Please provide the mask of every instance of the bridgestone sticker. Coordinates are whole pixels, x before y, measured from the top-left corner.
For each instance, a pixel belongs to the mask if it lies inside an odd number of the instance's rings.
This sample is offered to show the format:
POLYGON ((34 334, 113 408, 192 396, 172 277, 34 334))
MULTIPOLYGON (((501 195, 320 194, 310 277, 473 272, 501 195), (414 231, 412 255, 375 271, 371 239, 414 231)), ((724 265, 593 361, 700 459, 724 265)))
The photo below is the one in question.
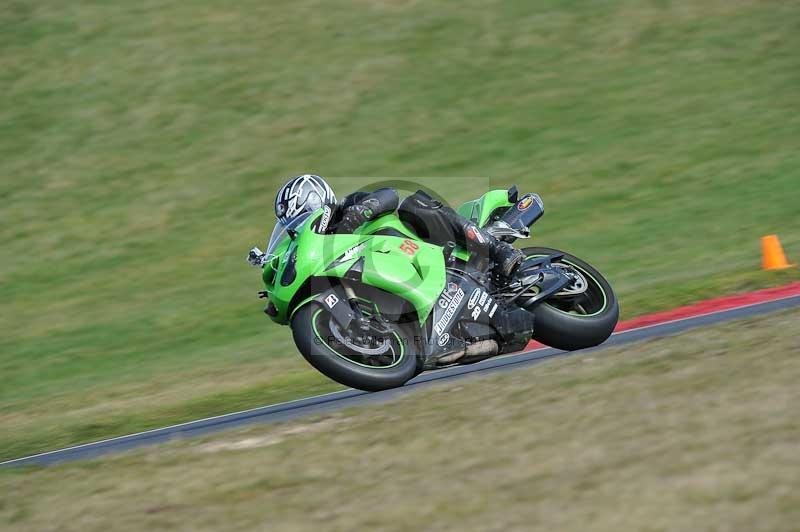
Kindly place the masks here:
POLYGON ((446 309, 439 320, 434 326, 434 329, 440 337, 446 329, 453 317, 459 305, 463 299, 465 294, 463 290, 459 287, 455 293, 450 298, 449 304, 446 301, 447 297, 443 294, 439 301, 439 306, 446 309), (445 308, 443 304, 443 300, 447 306, 445 308))

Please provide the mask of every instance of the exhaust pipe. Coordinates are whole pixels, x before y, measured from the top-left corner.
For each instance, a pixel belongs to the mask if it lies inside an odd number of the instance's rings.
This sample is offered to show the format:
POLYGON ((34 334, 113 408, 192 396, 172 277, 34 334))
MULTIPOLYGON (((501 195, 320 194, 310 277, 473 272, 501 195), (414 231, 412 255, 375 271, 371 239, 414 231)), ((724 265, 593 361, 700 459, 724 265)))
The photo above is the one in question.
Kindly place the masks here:
POLYGON ((464 358, 461 362, 468 363, 477 362, 484 359, 497 355, 499 351, 499 344, 494 340, 483 340, 467 345, 464 358))
POLYGON ((499 351, 499 344, 494 340, 482 340, 467 345, 464 350, 449 354, 437 360, 438 365, 450 364, 464 359, 463 362, 468 363, 476 362, 496 355, 499 351))

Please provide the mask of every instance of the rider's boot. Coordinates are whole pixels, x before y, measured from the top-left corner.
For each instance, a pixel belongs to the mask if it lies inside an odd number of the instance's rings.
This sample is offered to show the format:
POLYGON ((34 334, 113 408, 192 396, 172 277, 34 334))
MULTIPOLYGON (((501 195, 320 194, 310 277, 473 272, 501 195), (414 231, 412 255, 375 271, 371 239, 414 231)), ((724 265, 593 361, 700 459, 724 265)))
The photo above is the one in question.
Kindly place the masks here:
POLYGON ((490 251, 490 255, 495 265, 494 272, 500 279, 504 283, 508 282, 525 258, 524 253, 505 242, 496 239, 490 251))
POLYGON ((465 222, 464 231, 468 244, 468 250, 476 252, 484 256, 488 256, 495 264, 493 272, 502 284, 506 284, 523 261, 525 256, 522 252, 509 244, 498 239, 470 221, 465 222))

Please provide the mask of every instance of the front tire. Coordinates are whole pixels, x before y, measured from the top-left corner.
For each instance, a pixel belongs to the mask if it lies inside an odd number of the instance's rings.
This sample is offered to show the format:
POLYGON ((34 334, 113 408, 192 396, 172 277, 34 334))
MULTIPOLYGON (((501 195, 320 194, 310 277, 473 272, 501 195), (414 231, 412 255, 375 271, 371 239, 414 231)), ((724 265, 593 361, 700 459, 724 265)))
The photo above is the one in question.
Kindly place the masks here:
POLYGON ((522 250, 527 258, 564 254, 562 262, 577 270, 587 281, 588 287, 583 301, 577 303, 574 298, 561 300, 557 297, 553 297, 539 304, 533 311, 535 317, 533 338, 546 345, 568 351, 583 349, 601 344, 611 335, 618 321, 619 315, 618 301, 608 281, 594 268, 584 261, 572 255, 556 249, 540 247, 529 247, 522 250))
MULTIPOLYGON (((331 379, 347 386, 367 391, 377 391, 399 387, 417 375, 418 366, 413 334, 398 324, 391 324, 391 333, 387 335, 384 340, 388 346, 384 352, 375 356, 366 356, 359 352, 356 344, 341 343, 342 333, 323 306, 313 302, 303 306, 295 312, 291 324, 294 340, 300 352, 313 367, 331 379)), ((384 349, 382 342, 377 350, 384 349)))

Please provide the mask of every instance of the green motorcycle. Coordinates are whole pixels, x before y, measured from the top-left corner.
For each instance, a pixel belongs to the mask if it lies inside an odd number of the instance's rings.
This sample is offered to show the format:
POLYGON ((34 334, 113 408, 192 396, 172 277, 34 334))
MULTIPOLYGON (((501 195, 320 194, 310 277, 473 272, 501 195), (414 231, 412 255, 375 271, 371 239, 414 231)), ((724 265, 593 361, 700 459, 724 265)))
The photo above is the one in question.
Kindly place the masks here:
MULTIPOLYGON (((416 233, 426 234, 392 213, 364 224, 354 234, 326 234, 332 209, 324 207, 275 227, 265 253, 253 247, 247 261, 263 270, 262 276, 266 289, 258 294, 269 301, 264 312, 276 323, 290 326, 299 351, 313 367, 335 381, 361 390, 374 391, 401 386, 423 371, 458 364, 465 364, 524 349, 531 339, 568 351, 599 345, 608 338, 617 323, 619 308, 614 292, 602 275, 585 261, 556 249, 532 247, 522 249, 527 257, 511 280, 501 283, 491 274, 493 265, 485 258, 471 255, 451 241, 442 247, 423 241, 416 233)), ((537 194, 527 194, 520 198, 515 186, 508 190, 494 190, 461 206, 457 211, 497 237, 509 242, 530 236, 530 226, 543 215, 543 203, 537 194)))

